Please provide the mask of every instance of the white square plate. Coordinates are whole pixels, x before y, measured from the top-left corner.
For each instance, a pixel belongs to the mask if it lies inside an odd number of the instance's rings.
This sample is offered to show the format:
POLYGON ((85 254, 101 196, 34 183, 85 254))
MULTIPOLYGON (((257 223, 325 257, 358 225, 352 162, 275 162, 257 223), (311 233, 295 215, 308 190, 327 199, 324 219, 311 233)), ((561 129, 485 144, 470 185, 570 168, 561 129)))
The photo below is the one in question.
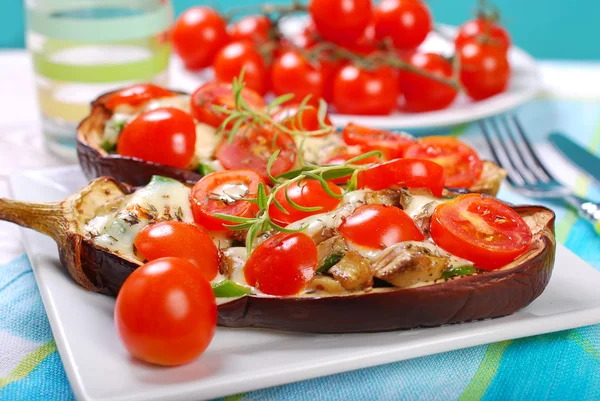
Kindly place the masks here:
MULTIPOLYGON (((179 368, 161 368, 139 363, 130 357, 119 341, 113 322, 113 298, 88 292, 77 286, 60 266, 55 245, 51 239, 29 230, 24 230, 25 243, 62 360, 76 395, 81 400, 108 401, 208 399, 360 368, 499 341, 567 329, 600 322, 600 274, 560 244, 557 251, 554 273, 545 292, 530 306, 509 317, 435 328, 373 334, 329 335, 291 334, 260 330, 219 328, 207 352, 193 363, 179 368)), ((86 181, 77 166, 28 172, 11 177, 17 199, 33 201, 58 201, 85 185, 86 181)))

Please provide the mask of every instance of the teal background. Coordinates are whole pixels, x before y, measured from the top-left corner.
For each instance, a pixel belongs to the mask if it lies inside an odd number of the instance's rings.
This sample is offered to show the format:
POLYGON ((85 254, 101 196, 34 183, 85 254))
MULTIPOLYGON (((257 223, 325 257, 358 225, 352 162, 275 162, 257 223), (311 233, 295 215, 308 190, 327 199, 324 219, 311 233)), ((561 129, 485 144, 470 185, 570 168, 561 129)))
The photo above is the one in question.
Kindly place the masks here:
MULTIPOLYGON (((597 41, 600 33, 598 21, 600 14, 600 1, 594 0, 497 0, 493 3, 501 10, 504 23, 512 34, 514 42, 528 51, 538 58, 555 59, 581 59, 585 60, 600 59, 600 46, 597 41)), ((22 0, 3 0, 0 15, 0 48, 19 48, 24 46, 24 28, 23 5, 22 0)), ((436 21, 452 24, 459 24, 471 17, 476 0, 428 0, 436 21)), ((234 6, 243 6, 261 4, 261 0, 236 1, 232 0, 173 0, 177 13, 190 6, 200 4, 208 4, 224 10, 234 6)), ((287 0, 273 0, 272 3, 287 3, 287 0)))

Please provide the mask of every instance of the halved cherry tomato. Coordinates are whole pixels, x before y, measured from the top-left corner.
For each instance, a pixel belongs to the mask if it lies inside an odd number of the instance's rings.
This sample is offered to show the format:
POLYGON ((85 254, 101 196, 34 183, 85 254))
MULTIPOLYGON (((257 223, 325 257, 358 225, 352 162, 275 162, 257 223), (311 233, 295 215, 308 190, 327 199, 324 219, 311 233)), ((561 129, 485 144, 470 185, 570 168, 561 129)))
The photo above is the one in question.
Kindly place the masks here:
POLYGON ((446 175, 446 186, 454 188, 467 188, 473 185, 480 177, 483 169, 483 164, 476 151, 464 143, 453 137, 432 136, 423 138, 418 141, 407 149, 404 157, 413 158, 427 159, 435 162, 443 167, 446 175))
POLYGON ((381 151, 387 159, 393 159, 402 157, 407 147, 413 144, 416 141, 411 137, 401 134, 395 134, 390 131, 365 127, 352 123, 348 123, 344 128, 342 134, 345 143, 349 145, 359 145, 364 149, 368 151, 377 150, 381 151))
POLYGON ((300 116, 298 112, 300 105, 298 104, 292 104, 281 107, 273 116, 273 120, 283 125, 287 128, 291 130, 316 131, 329 127, 329 131, 312 137, 322 137, 327 135, 334 130, 334 127, 327 112, 325 115, 323 121, 326 127, 321 127, 318 116, 318 109, 314 106, 309 104, 304 107, 300 116))
POLYGON ((208 233, 194 225, 178 221, 164 221, 146 226, 139 232, 134 241, 135 248, 146 260, 150 261, 164 257, 176 257, 186 259, 198 267, 206 279, 210 281, 217 275, 219 266, 219 255, 218 250, 208 233))
POLYGON ((368 70, 352 65, 347 65, 338 71, 334 79, 333 90, 333 102, 339 113, 344 114, 371 115, 386 115, 392 112, 397 106, 398 94, 398 81, 395 72, 390 68, 385 66, 374 70, 368 70))
POLYGON ((227 32, 225 20, 213 8, 202 6, 196 6, 188 9, 181 14, 174 25, 172 32, 172 37, 174 48, 183 61, 186 67, 191 70, 196 70, 207 67, 212 63, 218 51, 229 42, 229 36, 227 32))
POLYGON ((235 224, 212 216, 217 213, 240 217, 253 217, 258 210, 258 206, 254 203, 239 199, 243 198, 250 199, 256 198, 259 183, 264 181, 254 170, 236 170, 213 172, 200 179, 193 187, 190 194, 190 201, 195 222, 211 231, 225 231, 229 230, 223 226, 235 224))
POLYGON ((133 107, 137 107, 150 100, 158 98, 172 97, 176 95, 175 93, 169 90, 153 84, 138 84, 120 90, 112 94, 106 102, 104 106, 113 112, 119 105, 127 105, 133 107))
POLYGON ((292 168, 295 162, 297 154, 297 147, 293 138, 285 132, 276 132, 268 127, 248 126, 243 126, 237 132, 231 144, 229 144, 228 138, 224 138, 221 143, 217 146, 215 156, 225 169, 251 169, 259 173, 265 180, 269 181, 267 170, 267 164, 270 157, 276 150, 280 150, 280 153, 272 166, 271 172, 274 177, 288 171, 292 168))
POLYGON ((475 100, 481 100, 492 96, 502 92, 507 88, 510 78, 511 70, 506 51, 501 46, 497 46, 490 43, 482 43, 475 39, 471 39, 463 44, 458 50, 461 61, 461 69, 460 78, 465 90, 470 97, 475 100))
POLYGON ((443 167, 433 161, 422 159, 413 159, 406 158, 402 159, 398 159, 372 166, 358 173, 358 188, 368 188, 374 190, 379 190, 388 188, 392 186, 415 188, 426 188, 430 190, 434 196, 438 197, 442 195, 445 183, 445 176, 443 167))
POLYGON ((503 203, 493 198, 484 196, 480 194, 467 194, 437 206, 432 216, 430 229, 432 237, 436 244, 451 253, 471 261, 479 268, 487 270, 494 270, 507 264, 526 251, 532 239, 532 233, 528 225, 518 213, 503 203))
MULTIPOLYGON (((319 181, 315 180, 306 180, 299 183, 295 182, 289 185, 287 188, 283 187, 277 191, 275 198, 288 213, 284 213, 273 204, 270 205, 269 214, 277 224, 284 226, 312 215, 323 213, 333 210, 340 205, 342 199, 333 197, 326 192, 319 181), (293 207, 286 199, 286 191, 289 198, 295 203, 303 207, 322 207, 317 211, 301 211, 293 207)), ((339 195, 343 192, 341 188, 329 181, 328 186, 331 191, 339 195)))
POLYGON ((125 281, 117 296, 114 313, 115 326, 125 347, 133 356, 146 362, 166 366, 181 365, 192 361, 205 351, 214 336, 217 322, 217 309, 215 297, 211 286, 198 268, 187 260, 171 257, 154 260, 136 269, 125 281))
POLYGON ((270 19, 264 15, 251 15, 242 18, 231 26, 229 32, 233 41, 247 40, 253 43, 260 44, 267 42, 270 37, 270 33, 272 26, 270 19))
POLYGON ((117 153, 121 155, 138 158, 145 161, 163 164, 175 167, 184 168, 188 165, 194 156, 196 141, 196 128, 193 118, 187 113, 177 108, 164 107, 142 113, 124 127, 118 139, 117 146, 117 153))
POLYGON ((432 18, 429 9, 425 3, 419 0, 382 0, 375 9, 374 14, 375 31, 377 40, 391 39, 394 47, 400 50, 410 50, 419 46, 425 39, 431 30, 432 24, 432 18))
POLYGON ((225 83, 230 83, 244 71, 243 81, 246 83, 247 87, 263 95, 267 92, 269 84, 268 79, 268 69, 262 56, 253 43, 246 41, 237 41, 230 43, 221 49, 215 57, 213 64, 216 80, 225 83))
POLYGON ((372 7, 371 0, 311 0, 309 4, 308 10, 320 35, 325 39, 340 44, 353 43, 361 36, 371 20, 372 12, 372 7))
POLYGON ((424 236, 407 213, 397 207, 375 204, 359 206, 351 215, 347 217, 339 227, 339 231, 345 239, 355 244, 366 247, 376 249, 384 249, 397 243, 405 241, 422 241, 424 236))
POLYGON ((322 97, 323 78, 319 69, 314 66, 296 50, 287 50, 280 54, 275 60, 272 67, 271 76, 271 84, 273 91, 277 96, 291 93, 294 95, 293 102, 301 102, 308 95, 312 96, 311 100, 315 102, 322 97))
POLYGON ((318 262, 317 248, 313 240, 304 233, 279 233, 263 242, 253 251, 244 268, 244 273, 247 283, 264 293, 271 295, 286 296, 298 294, 310 280, 313 276, 318 262))
MULTIPOLYGON (((235 100, 231 83, 211 82, 207 82, 201 86, 194 92, 190 98, 191 112, 193 117, 200 122, 210 125, 218 128, 228 116, 220 111, 214 110, 213 106, 217 106, 224 107, 231 110, 235 109, 235 100)), ((251 89, 244 87, 241 92, 241 95, 248 105, 255 110, 261 110, 265 107, 265 103, 262 97, 258 93, 251 89)), ((231 128, 233 124, 229 124, 227 128, 231 128)))
POLYGON ((496 45, 507 51, 510 46, 511 42, 510 36, 504 28, 492 19, 480 17, 466 22, 459 29, 459 31, 455 41, 456 48, 461 47, 472 39, 477 38, 484 41, 491 41, 496 45))

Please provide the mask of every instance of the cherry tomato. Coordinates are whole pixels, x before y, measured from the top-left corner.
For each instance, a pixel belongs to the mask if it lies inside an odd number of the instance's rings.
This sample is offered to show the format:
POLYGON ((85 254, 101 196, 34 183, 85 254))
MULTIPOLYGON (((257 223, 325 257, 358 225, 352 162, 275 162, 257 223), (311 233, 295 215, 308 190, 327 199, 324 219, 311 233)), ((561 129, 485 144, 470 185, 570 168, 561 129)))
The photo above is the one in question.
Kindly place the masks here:
POLYGON ((270 157, 276 150, 280 150, 280 153, 272 166, 271 172, 274 177, 288 171, 292 168, 295 162, 297 154, 297 148, 294 139, 286 133, 282 132, 277 132, 267 127, 249 126, 243 127, 239 129, 231 144, 226 136, 216 148, 215 156, 225 169, 252 169, 261 175, 265 180, 270 181, 267 172, 267 164, 270 157))
POLYGON ((526 251, 532 239, 532 234, 530 228, 520 215, 512 209, 496 199, 478 194, 467 194, 437 206, 432 216, 431 223, 431 235, 436 244, 455 255, 466 259, 474 263, 479 268, 486 270, 494 270, 507 264, 526 251))
MULTIPOLYGON (((405 109, 412 112, 421 112, 437 110, 448 107, 456 98, 458 91, 450 85, 438 82, 434 80, 406 70, 400 70, 399 75, 400 87, 405 99, 405 109)), ((441 55, 432 53, 421 53, 415 52, 409 57, 408 61, 411 65, 440 77, 451 79, 453 74, 452 64, 441 55)))
POLYGON ((511 72, 506 53, 501 47, 490 44, 482 43, 475 39, 466 42, 459 49, 459 53, 461 60, 461 71, 460 75, 461 81, 468 95, 475 100, 481 100, 502 92, 506 89, 509 81, 511 72))
POLYGON ((457 48, 461 47, 474 38, 485 41, 489 41, 507 51, 511 44, 511 40, 509 34, 505 29, 490 18, 477 18, 464 23, 460 28, 458 34, 455 40, 455 44, 457 48))
POLYGON ((112 94, 104 105, 109 110, 114 111, 119 105, 127 105, 132 107, 136 107, 141 105, 152 99, 170 97, 177 95, 175 93, 169 90, 153 84, 138 84, 120 90, 112 94))
POLYGON ((270 38, 270 32, 272 28, 272 24, 268 17, 264 15, 250 15, 242 18, 230 27, 230 36, 233 41, 238 41, 247 40, 253 43, 260 44, 267 42, 270 38))
POLYGON ((202 178, 193 186, 190 196, 190 201, 195 223, 211 231, 225 231, 229 230, 223 226, 236 224, 213 216, 217 213, 240 217, 253 217, 258 210, 258 205, 238 198, 252 199, 257 197, 258 184, 264 181, 254 170, 241 170, 222 171, 210 173, 202 178))
POLYGON ((432 136, 421 139, 407 149, 404 157, 427 159, 435 162, 443 167, 446 175, 446 185, 453 188, 467 188, 473 185, 480 177, 483 169, 483 164, 476 151, 464 143, 453 137, 432 136))
MULTIPOLYGON (((346 147, 329 158, 325 160, 322 164, 327 165, 341 165, 345 163, 349 160, 368 152, 369 151, 359 146, 353 146, 351 147, 346 147)), ((362 165, 379 163, 383 162, 383 159, 376 155, 365 158, 353 163, 357 165, 362 165)), ((344 176, 330 181, 336 184, 346 184, 351 177, 351 175, 344 176)))
POLYGON ((398 88, 397 78, 392 69, 385 67, 381 67, 373 71, 367 70, 351 65, 347 65, 339 70, 334 79, 333 92, 333 101, 339 113, 346 114, 371 115, 385 115, 391 113, 396 107, 398 95, 398 88))
MULTIPOLYGON (((286 188, 282 188, 277 191, 275 198, 288 213, 285 213, 272 204, 269 209, 269 214, 279 226, 284 226, 312 215, 323 213, 336 209, 341 204, 341 199, 333 197, 326 192, 319 181, 315 180, 307 180, 300 183, 296 182, 291 184, 286 188), (286 199, 286 192, 292 202, 303 207, 322 207, 317 211, 301 211, 293 207, 286 199)), ((329 189, 334 193, 341 195, 343 191, 340 187, 332 183, 328 183, 329 189)))
POLYGON ((215 73, 216 80, 221 82, 230 83, 244 71, 244 76, 243 80, 246 84, 248 88, 252 89, 262 95, 266 93, 268 89, 268 71, 264 59, 257 49, 255 45, 247 41, 237 41, 229 44, 222 48, 215 57, 213 65, 215 73))
POLYGON ((318 260, 317 248, 313 240, 304 233, 279 233, 263 242, 253 251, 244 268, 244 272, 247 283, 268 295, 286 296, 298 294, 311 279, 317 266, 318 260))
POLYGON ((432 17, 428 7, 425 3, 419 0, 382 0, 377 6, 374 12, 375 34, 377 40, 391 39, 394 47, 400 50, 410 50, 419 46, 425 39, 432 27, 432 17))
POLYGON ((376 249, 384 249, 397 243, 405 241, 422 241, 424 236, 407 213, 397 207, 375 204, 359 206, 351 215, 347 217, 339 227, 339 231, 345 239, 355 244, 366 247, 376 249))
MULTIPOLYGON (((190 103, 192 116, 198 121, 215 127, 219 127, 227 117, 228 115, 219 111, 214 110, 213 106, 217 106, 224 107, 231 110, 235 109, 235 99, 233 93, 232 85, 228 83, 214 82, 208 82, 199 87, 190 98, 190 103)), ((259 111, 265 107, 265 103, 262 97, 258 93, 251 89, 244 87, 241 92, 241 96, 252 109, 259 111)), ((232 124, 227 125, 227 128, 231 128, 232 124)))
POLYGON ((398 159, 372 166, 362 171, 358 175, 358 188, 368 188, 374 190, 379 190, 388 188, 394 186, 414 188, 426 188, 430 190, 434 196, 441 197, 445 182, 444 168, 432 161, 421 159, 406 159, 398 159))
POLYGON ((375 129, 362 126, 353 123, 349 123, 344 128, 342 134, 345 143, 349 145, 360 145, 365 151, 380 150, 388 160, 402 157, 406 148, 414 143, 414 139, 406 135, 391 132, 391 131, 375 129))
POLYGON ((371 0, 311 0, 308 7, 309 14, 310 14, 319 34, 326 40, 341 44, 353 43, 363 34, 371 19, 372 13, 372 9, 371 0))
POLYGON ((146 362, 166 366, 180 365, 192 361, 205 351, 214 336, 217 322, 217 310, 216 301, 211 286, 198 268, 187 260, 171 257, 167 257, 152 261, 138 268, 127 278, 120 290, 116 300, 114 316, 116 328, 125 347, 133 356, 146 362))
POLYGON ((322 95, 323 99, 329 103, 333 103, 333 97, 335 77, 344 65, 344 61, 323 57, 319 62, 319 69, 321 73, 322 79, 322 95))
POLYGON ((142 160, 181 168, 185 168, 191 161, 194 155, 196 142, 196 127, 193 119, 189 114, 179 109, 166 107, 144 112, 126 125, 119 136, 117 144, 117 153, 121 155, 138 158, 142 160))
POLYGON ((367 56, 378 50, 378 43, 375 39, 375 26, 371 23, 365 30, 361 36, 354 42, 346 44, 344 47, 352 52, 361 56, 367 56))
POLYGON ((172 39, 175 50, 189 70, 196 70, 210 66, 215 56, 220 49, 227 44, 229 40, 224 19, 212 8, 202 6, 198 6, 187 9, 180 15, 175 24, 172 31, 172 39))
POLYGON ((327 135, 334 130, 334 128, 328 114, 325 114, 323 121, 326 127, 321 127, 318 116, 318 109, 312 105, 306 105, 303 109, 301 115, 298 112, 300 105, 298 104, 290 104, 279 109, 273 116, 273 120, 283 125, 290 130, 315 131, 327 128, 330 130, 322 134, 313 136, 314 137, 322 137, 327 135))
POLYGON ((206 279, 210 281, 217 275, 219 266, 219 255, 218 250, 209 234, 194 225, 178 221, 163 221, 144 227, 137 235, 134 242, 135 249, 148 261, 170 256, 188 260, 198 267, 206 279))
POLYGON ((271 85, 275 95, 294 94, 294 102, 300 102, 308 95, 312 95, 312 101, 318 101, 322 96, 322 89, 323 83, 321 74, 319 70, 308 62, 298 51, 292 50, 288 50, 279 55, 275 60, 272 68, 271 85))

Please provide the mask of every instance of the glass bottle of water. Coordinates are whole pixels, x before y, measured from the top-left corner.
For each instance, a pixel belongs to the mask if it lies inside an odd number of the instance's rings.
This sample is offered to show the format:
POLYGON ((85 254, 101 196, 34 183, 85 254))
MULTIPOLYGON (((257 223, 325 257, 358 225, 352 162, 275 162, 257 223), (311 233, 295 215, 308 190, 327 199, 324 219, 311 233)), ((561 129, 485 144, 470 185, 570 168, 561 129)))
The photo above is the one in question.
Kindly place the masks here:
POLYGON ((52 152, 69 159, 75 159, 75 136, 77 124, 89 113, 89 103, 102 93, 137 82, 152 82, 163 85, 167 84, 170 49, 168 31, 173 21, 173 9, 169 0, 26 0, 27 24, 27 45, 32 57, 39 103, 42 116, 42 124, 47 146, 52 152))

